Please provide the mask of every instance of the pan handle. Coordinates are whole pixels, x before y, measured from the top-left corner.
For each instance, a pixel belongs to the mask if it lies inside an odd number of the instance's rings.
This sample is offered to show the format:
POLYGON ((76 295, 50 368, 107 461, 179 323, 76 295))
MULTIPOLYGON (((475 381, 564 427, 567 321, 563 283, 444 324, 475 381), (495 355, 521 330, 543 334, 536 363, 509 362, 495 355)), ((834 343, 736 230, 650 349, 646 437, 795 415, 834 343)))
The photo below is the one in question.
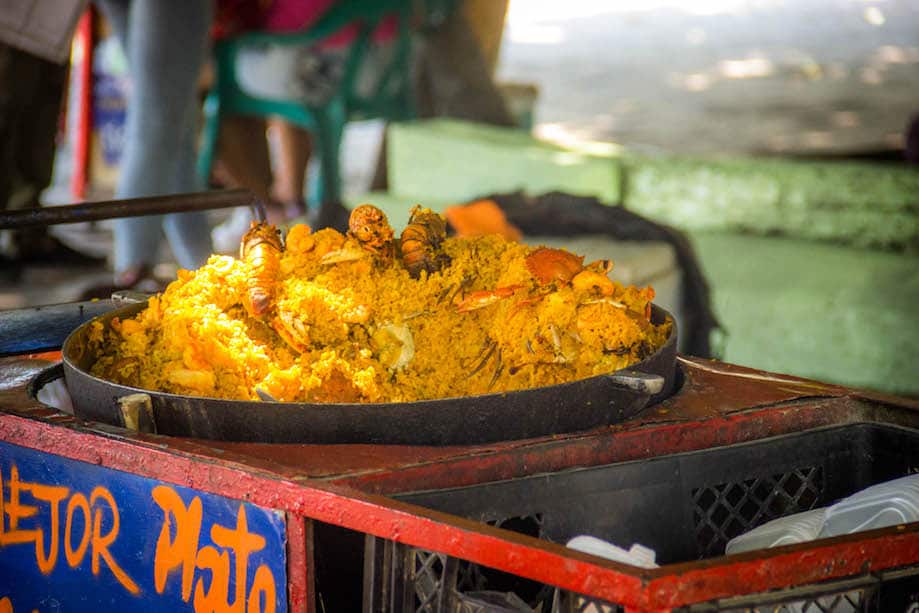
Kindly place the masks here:
POLYGON ((125 428, 133 431, 147 433, 156 433, 157 431, 152 403, 150 395, 145 393, 134 393, 117 399, 122 420, 125 428))
POLYGON ((661 392, 665 384, 665 380, 662 376, 628 369, 623 369, 606 375, 606 379, 616 387, 650 397, 661 392))
POLYGON ((126 289, 116 291, 111 295, 111 299, 114 304, 122 306, 144 302, 150 298, 151 294, 126 289))

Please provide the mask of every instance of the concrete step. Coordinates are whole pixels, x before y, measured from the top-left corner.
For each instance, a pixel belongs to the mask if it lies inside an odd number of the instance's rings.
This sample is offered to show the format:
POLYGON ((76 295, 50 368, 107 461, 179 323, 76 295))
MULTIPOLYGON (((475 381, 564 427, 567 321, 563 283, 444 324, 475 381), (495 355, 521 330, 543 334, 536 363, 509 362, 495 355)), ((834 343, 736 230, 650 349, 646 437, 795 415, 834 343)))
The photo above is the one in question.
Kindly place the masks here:
POLYGON ((783 238, 693 232, 692 239, 713 291, 715 309, 725 329, 724 360, 757 368, 894 393, 919 395, 919 266, 918 257, 783 238))
POLYGON ((437 194, 439 199, 461 202, 491 193, 508 192, 524 189, 532 193, 540 193, 557 190, 579 195, 596 196, 607 202, 617 202, 620 198, 620 165, 613 163, 614 155, 607 153, 576 151, 535 139, 520 130, 486 126, 453 120, 438 119, 391 125, 388 145, 389 185, 391 192, 398 194, 437 194))
POLYGON ((780 234, 802 238, 840 242, 855 246, 919 247, 919 171, 905 164, 736 157, 728 159, 672 156, 650 157, 608 146, 606 150, 571 150, 535 139, 520 131, 440 119, 393 125, 389 142, 390 190, 398 194, 435 194, 444 201, 465 201, 490 193, 522 189, 535 195, 553 190, 597 197, 605 202, 618 203, 652 219, 686 230, 741 231, 765 235, 780 234))

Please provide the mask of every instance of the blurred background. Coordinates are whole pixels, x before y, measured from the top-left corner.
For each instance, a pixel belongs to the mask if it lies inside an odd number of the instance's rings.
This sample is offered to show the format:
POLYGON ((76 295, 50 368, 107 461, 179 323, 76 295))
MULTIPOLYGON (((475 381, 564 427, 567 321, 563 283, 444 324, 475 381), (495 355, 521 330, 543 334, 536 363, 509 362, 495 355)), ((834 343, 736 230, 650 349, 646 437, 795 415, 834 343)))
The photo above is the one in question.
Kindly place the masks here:
POLYGON ((540 89, 535 111, 537 136, 560 140, 600 140, 670 151, 701 153, 758 153, 827 154, 864 153, 901 148, 907 120, 917 110, 915 86, 919 64, 919 5, 908 1, 824 0, 615 0, 575 0, 563 3, 534 0, 516 0, 510 3, 498 69, 498 80, 535 83, 540 89))

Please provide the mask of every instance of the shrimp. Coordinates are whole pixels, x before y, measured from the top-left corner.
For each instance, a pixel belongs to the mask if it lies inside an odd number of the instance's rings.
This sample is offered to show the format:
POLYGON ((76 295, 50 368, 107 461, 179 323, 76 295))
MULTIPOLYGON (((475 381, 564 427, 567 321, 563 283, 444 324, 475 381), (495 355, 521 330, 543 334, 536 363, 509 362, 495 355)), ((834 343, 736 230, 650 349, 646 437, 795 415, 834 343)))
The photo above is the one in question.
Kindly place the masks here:
POLYGON ((443 217, 429 209, 416 205, 411 211, 409 223, 403 231, 400 238, 401 253, 404 266, 413 278, 418 278, 422 270, 432 273, 441 270, 444 266, 449 265, 450 259, 442 250, 442 244, 446 237, 446 224, 443 217))
POLYGON ((273 310, 280 268, 280 261, 283 248, 279 230, 275 226, 262 222, 252 222, 250 229, 241 239, 240 258, 248 267, 247 288, 243 303, 247 312, 254 318, 261 318, 273 310))

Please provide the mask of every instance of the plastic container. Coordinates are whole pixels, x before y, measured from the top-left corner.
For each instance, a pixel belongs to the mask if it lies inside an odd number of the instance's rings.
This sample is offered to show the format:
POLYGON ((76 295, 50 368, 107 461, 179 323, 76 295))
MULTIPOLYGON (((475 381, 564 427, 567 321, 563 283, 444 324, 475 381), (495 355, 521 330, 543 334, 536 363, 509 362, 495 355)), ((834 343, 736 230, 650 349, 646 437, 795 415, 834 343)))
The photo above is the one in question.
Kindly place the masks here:
POLYGON ((810 541, 818 539, 824 524, 826 513, 826 508, 820 508, 776 519, 734 538, 727 543, 726 551, 728 555, 742 552, 810 541))
POLYGON ((565 545, 569 548, 619 562, 645 568, 658 568, 655 551, 636 543, 628 550, 589 535, 583 535, 572 538, 565 545))
POLYGON ((907 523, 919 521, 919 473, 869 487, 846 498, 828 508, 825 521, 819 537, 824 538, 907 523))
POLYGON ((456 610, 460 613, 533 613, 533 609, 513 593, 507 593, 491 591, 480 591, 478 592, 468 592, 457 596, 458 602, 456 610))

